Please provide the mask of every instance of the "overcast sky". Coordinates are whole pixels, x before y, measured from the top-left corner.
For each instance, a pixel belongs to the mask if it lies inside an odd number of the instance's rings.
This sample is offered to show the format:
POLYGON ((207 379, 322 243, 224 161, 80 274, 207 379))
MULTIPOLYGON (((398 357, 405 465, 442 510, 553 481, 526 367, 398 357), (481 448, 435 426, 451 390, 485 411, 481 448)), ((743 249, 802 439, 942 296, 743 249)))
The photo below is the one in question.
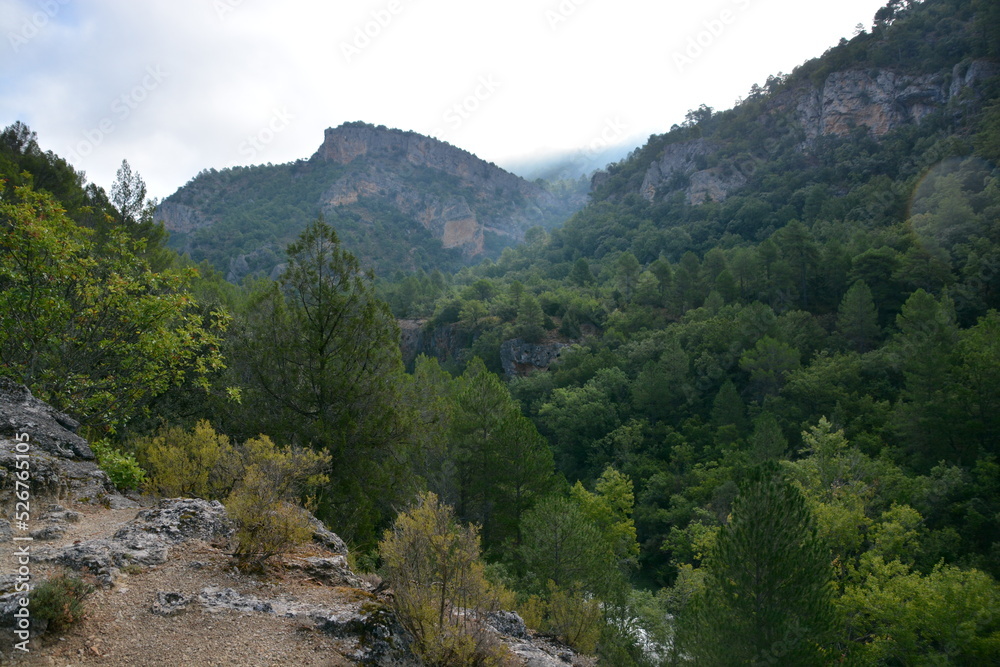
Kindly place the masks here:
POLYGON ((559 152, 587 155, 607 144, 641 145, 651 133, 663 133, 701 103, 723 110, 770 74, 789 70, 853 34, 857 23, 867 26, 884 0, 705 0, 369 0, 324 2, 295 0, 0 0, 0 123, 26 122, 38 135, 41 146, 66 158, 93 182, 109 189, 123 157, 146 179, 151 196, 166 197, 203 169, 309 158, 321 144, 325 128, 357 120, 433 135, 505 167, 517 166, 527 158, 559 152))

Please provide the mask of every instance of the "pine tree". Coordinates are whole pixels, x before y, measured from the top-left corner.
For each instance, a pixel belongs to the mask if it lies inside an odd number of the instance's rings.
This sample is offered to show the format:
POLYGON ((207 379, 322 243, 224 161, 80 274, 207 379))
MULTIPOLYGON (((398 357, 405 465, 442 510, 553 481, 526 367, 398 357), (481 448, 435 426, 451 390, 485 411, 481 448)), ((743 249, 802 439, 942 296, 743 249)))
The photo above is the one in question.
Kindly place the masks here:
POLYGON ((700 665, 782 664, 806 665, 823 664, 823 646, 834 624, 834 610, 831 602, 832 576, 828 550, 818 538, 811 514, 800 491, 779 476, 775 465, 755 469, 750 473, 734 503, 729 523, 720 532, 707 562, 706 592, 696 612, 694 625, 683 639, 689 642, 685 647, 700 665))
POLYGON ((519 526, 522 514, 535 504, 536 499, 549 490, 554 468, 552 452, 529 418, 523 416, 508 390, 496 375, 488 371, 479 357, 473 359, 459 381, 451 436, 455 448, 454 455, 458 481, 458 515, 482 526, 483 541, 489 549, 509 540, 520 542, 519 526))
POLYGON ((634 255, 630 252, 626 251, 619 256, 615 263, 617 277, 624 293, 626 303, 631 302, 638 280, 642 267, 634 255))
POLYGON ((878 324, 878 315, 869 286, 862 280, 858 280, 848 291, 841 302, 838 312, 837 326, 841 334, 856 351, 863 353, 869 351, 875 343, 880 331, 878 324))
POLYGON ((753 431, 748 441, 749 447, 754 461, 765 461, 779 459, 786 452, 788 444, 775 417, 769 412, 762 412, 753 422, 753 431))
POLYGON ((727 426, 735 427, 737 434, 742 433, 746 426, 746 410, 745 405, 736 388, 731 380, 727 380, 722 386, 714 399, 711 416, 713 425, 718 429, 727 426))
POLYGON ((236 322, 230 347, 235 384, 245 388, 242 406, 236 410, 229 429, 247 438, 259 432, 271 433, 286 441, 327 451, 334 457, 330 484, 321 498, 320 513, 337 516, 340 525, 350 538, 371 543, 376 537, 374 529, 411 490, 402 462, 402 443, 409 441, 414 417, 403 405, 402 392, 404 386, 398 327, 387 305, 375 297, 371 276, 362 272, 358 260, 341 245, 333 227, 318 219, 288 249, 288 266, 278 282, 260 282, 236 322))

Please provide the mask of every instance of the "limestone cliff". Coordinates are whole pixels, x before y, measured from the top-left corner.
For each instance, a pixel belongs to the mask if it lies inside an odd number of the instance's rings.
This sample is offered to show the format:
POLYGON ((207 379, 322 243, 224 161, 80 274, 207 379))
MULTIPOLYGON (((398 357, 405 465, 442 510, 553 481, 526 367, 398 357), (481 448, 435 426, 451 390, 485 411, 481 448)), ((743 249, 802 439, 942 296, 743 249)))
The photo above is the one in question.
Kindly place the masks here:
MULTIPOLYGON (((960 100, 965 92, 1000 72, 998 65, 987 60, 958 63, 950 70, 929 74, 906 74, 887 69, 854 69, 830 73, 819 86, 806 83, 782 91, 769 100, 758 123, 774 128, 779 133, 801 136, 800 150, 807 151, 819 137, 845 137, 861 126, 877 138, 908 124, 919 123, 932 113, 960 100)), ((688 203, 693 205, 711 201, 722 201, 749 181, 756 161, 769 158, 765 153, 736 159, 727 155, 725 143, 703 138, 696 138, 666 145, 656 160, 649 164, 638 193, 650 202, 674 192, 682 191, 688 203)), ((604 180, 595 178, 594 184, 597 188, 604 180)))
POLYGON ((414 133, 357 123, 350 123, 326 130, 324 143, 312 158, 342 165, 354 165, 323 194, 322 204, 327 210, 357 203, 365 198, 381 198, 391 202, 399 211, 415 219, 447 248, 459 248, 467 258, 484 254, 484 234, 491 233, 514 242, 522 241, 526 230, 535 225, 547 226, 567 212, 565 205, 547 191, 467 152, 435 139, 414 133), (436 172, 453 186, 449 191, 427 186, 426 178, 420 178, 420 171, 436 172))
POLYGON ((283 248, 319 213, 334 225, 346 246, 369 266, 382 273, 397 269, 456 269, 466 263, 499 254, 502 248, 520 242, 532 226, 553 227, 585 204, 583 195, 556 195, 537 184, 525 180, 450 144, 415 133, 358 123, 349 123, 326 130, 322 145, 310 159, 287 164, 204 172, 159 205, 156 215, 171 233, 171 245, 199 261, 206 258, 236 282, 248 274, 270 275, 280 262, 283 248))

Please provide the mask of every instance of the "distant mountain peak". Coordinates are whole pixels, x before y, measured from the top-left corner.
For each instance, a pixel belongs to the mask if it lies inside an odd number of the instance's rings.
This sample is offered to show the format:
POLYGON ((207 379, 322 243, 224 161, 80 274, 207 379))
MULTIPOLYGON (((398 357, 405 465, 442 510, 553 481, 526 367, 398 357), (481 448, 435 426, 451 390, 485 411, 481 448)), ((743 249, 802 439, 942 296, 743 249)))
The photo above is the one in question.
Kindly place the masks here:
POLYGON ((158 215, 172 235, 172 244, 197 260, 209 259, 234 281, 253 273, 273 273, 279 265, 284 247, 312 219, 321 213, 334 225, 347 247, 375 270, 453 268, 499 253, 502 248, 522 241, 527 230, 533 226, 553 227, 585 204, 582 196, 558 196, 462 149, 418 133, 353 121, 325 131, 323 142, 310 160, 288 164, 205 172, 171 196, 160 207, 158 215))

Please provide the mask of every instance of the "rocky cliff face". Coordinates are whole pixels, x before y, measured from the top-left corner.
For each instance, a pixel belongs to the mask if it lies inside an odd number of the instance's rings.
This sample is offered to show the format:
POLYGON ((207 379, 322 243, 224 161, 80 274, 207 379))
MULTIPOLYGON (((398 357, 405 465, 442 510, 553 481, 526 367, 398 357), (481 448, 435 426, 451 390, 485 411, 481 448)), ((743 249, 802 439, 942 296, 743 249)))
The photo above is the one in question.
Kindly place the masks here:
POLYGON ((570 209, 549 192, 467 152, 435 139, 417 134, 357 123, 326 129, 324 143, 312 158, 342 165, 358 165, 334 183, 323 195, 322 205, 328 209, 357 204, 365 198, 379 198, 389 201, 401 212, 416 219, 448 248, 458 248, 469 258, 484 254, 484 233, 491 233, 514 242, 522 241, 526 230, 537 225, 548 226, 565 215, 570 209), (426 180, 419 172, 434 172, 453 183, 451 191, 424 187, 426 180))
MULTIPOLYGON (((949 71, 925 75, 907 75, 884 69, 835 71, 819 87, 806 85, 779 93, 770 102, 764 115, 791 119, 792 127, 785 129, 800 132, 805 139, 801 149, 806 150, 817 138, 825 136, 848 136, 855 128, 864 127, 875 137, 880 137, 904 125, 921 122, 925 117, 957 99, 968 89, 997 74, 1000 68, 993 62, 982 60, 957 64, 949 71)), ((639 193, 650 202, 679 190, 683 191, 689 204, 723 200, 746 183, 745 164, 729 161, 713 167, 708 167, 712 157, 725 147, 703 138, 667 145, 658 159, 649 165, 639 193)))
POLYGON ((720 149, 716 143, 703 139, 668 145, 658 161, 651 163, 639 192, 649 201, 655 200, 658 191, 683 189, 689 204, 694 205, 712 201, 723 201, 729 193, 745 184, 747 179, 739 170, 731 168, 707 167, 708 157, 720 149))
POLYGON ((399 325, 401 334, 400 344, 403 362, 407 368, 411 368, 417 356, 422 354, 429 357, 433 357, 443 362, 455 359, 463 349, 467 348, 473 341, 470 336, 462 331, 456 323, 435 327, 428 327, 425 319, 404 319, 397 321, 399 325))
POLYGON ((518 338, 506 341, 501 345, 500 352, 501 365, 507 378, 529 375, 535 371, 546 370, 556 361, 561 353, 569 345, 562 343, 551 343, 533 344, 518 338))
POLYGON ((464 263, 499 254, 503 247, 520 242, 529 228, 556 226, 586 203, 584 194, 554 194, 468 152, 427 136, 357 122, 326 130, 323 143, 310 159, 287 164, 204 172, 159 205, 156 216, 172 234, 170 243, 196 260, 209 259, 234 282, 250 274, 269 275, 280 262, 283 249, 320 212, 334 225, 346 246, 368 266, 381 273, 397 269, 456 269, 464 263))

